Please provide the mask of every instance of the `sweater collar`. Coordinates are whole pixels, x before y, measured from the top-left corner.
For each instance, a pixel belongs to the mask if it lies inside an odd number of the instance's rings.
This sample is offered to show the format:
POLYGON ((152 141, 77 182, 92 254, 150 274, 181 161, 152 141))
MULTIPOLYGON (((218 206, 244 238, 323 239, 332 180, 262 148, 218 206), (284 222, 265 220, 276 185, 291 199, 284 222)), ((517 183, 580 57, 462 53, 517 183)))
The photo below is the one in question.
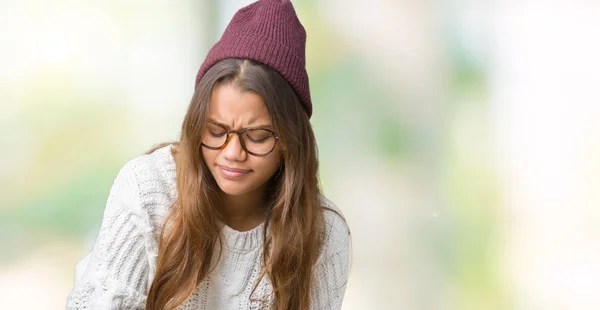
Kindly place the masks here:
POLYGON ((241 251, 248 251, 257 248, 263 244, 263 231, 265 226, 264 222, 256 227, 250 230, 241 232, 234 229, 224 224, 222 230, 225 242, 229 248, 241 251))

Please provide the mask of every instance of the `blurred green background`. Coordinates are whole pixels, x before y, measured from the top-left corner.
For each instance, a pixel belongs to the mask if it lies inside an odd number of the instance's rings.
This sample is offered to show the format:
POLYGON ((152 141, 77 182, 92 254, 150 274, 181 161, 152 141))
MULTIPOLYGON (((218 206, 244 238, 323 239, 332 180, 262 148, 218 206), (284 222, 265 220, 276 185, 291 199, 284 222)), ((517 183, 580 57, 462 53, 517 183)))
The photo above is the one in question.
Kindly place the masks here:
MULTIPOLYGON (((323 190, 345 213, 353 234, 353 261, 343 309, 600 309, 600 224, 600 93, 600 38, 600 4, 592 2, 410 1, 293 0, 296 10, 308 33, 307 62, 314 108, 312 122, 318 139, 323 190)), ((130 159, 143 153, 155 143, 176 139, 192 92, 197 68, 236 10, 252 1, 242 0, 89 2, 75 1, 0 1, 0 299, 4 309, 62 309, 73 284, 75 263, 93 246, 110 186, 119 169, 130 159)))

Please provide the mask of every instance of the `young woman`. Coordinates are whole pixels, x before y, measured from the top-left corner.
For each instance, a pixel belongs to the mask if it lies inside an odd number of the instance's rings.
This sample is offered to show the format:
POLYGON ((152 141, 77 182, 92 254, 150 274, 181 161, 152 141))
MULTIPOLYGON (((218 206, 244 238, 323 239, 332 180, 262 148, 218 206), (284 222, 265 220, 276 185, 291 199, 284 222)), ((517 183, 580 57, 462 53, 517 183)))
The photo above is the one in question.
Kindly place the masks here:
POLYGON ((339 210, 319 191, 317 153, 314 135, 309 121, 312 111, 304 54, 306 35, 289 0, 261 0, 241 9, 233 18, 219 42, 212 48, 198 73, 195 91, 183 123, 180 141, 162 145, 128 162, 117 175, 109 195, 100 231, 91 253, 78 264, 75 287, 68 297, 66 309, 337 309, 341 307, 347 280, 349 252, 349 230, 339 210))

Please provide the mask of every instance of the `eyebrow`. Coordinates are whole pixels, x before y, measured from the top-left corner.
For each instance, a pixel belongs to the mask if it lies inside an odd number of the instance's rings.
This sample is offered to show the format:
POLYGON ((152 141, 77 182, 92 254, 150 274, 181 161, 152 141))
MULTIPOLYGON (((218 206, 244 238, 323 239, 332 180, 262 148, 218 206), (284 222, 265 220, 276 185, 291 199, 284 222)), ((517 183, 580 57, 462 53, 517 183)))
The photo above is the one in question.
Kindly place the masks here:
MULTIPOLYGON (((212 118, 209 117, 207 121, 223 127, 227 129, 231 129, 231 127, 223 123, 217 121, 212 118)), ((244 128, 240 128, 237 130, 241 130, 249 128, 258 128, 273 129, 273 126, 270 124, 266 124, 264 125, 252 126, 244 128)))

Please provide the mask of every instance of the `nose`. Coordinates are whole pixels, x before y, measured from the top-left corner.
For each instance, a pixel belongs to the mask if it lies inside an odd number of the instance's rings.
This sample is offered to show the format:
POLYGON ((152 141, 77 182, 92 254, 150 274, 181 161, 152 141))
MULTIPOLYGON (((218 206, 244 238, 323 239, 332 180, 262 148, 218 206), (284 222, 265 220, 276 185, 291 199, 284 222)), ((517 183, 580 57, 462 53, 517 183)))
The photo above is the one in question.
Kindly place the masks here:
POLYGON ((229 139, 224 147, 221 151, 226 160, 231 161, 244 161, 247 155, 246 151, 242 147, 239 135, 231 132, 229 139))

